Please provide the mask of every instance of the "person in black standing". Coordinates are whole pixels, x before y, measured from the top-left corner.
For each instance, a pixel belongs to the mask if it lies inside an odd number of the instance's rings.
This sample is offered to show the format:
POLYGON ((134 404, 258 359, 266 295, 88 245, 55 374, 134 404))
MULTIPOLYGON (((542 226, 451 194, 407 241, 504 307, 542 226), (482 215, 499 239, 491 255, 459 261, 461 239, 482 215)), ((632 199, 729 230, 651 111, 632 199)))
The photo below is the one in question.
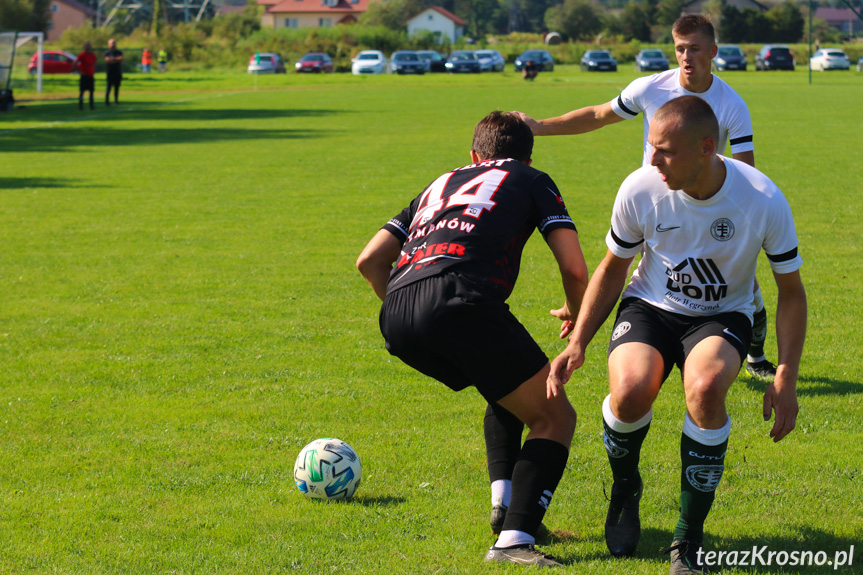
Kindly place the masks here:
POLYGON ((457 391, 473 385, 484 398, 495 417, 516 418, 531 430, 523 444, 516 445, 517 457, 511 476, 511 497, 497 541, 486 554, 485 561, 559 567, 559 561, 534 549, 536 534, 565 467, 577 416, 565 395, 547 396, 548 358, 506 304, 518 277, 523 248, 535 229, 540 231, 558 263, 566 301, 556 317, 575 318, 587 283, 587 269, 574 224, 551 177, 529 166, 534 142, 530 127, 514 113, 492 112, 475 127, 470 164, 440 176, 374 236, 358 258, 357 267, 383 303, 379 322, 387 350, 410 366, 457 391))
POLYGON ((114 92, 114 99, 115 105, 119 104, 119 90, 122 79, 122 71, 123 55, 122 51, 118 50, 114 39, 109 39, 109 49, 105 54, 105 58, 107 74, 107 85, 105 99, 106 106, 110 106, 110 94, 113 87, 114 92))

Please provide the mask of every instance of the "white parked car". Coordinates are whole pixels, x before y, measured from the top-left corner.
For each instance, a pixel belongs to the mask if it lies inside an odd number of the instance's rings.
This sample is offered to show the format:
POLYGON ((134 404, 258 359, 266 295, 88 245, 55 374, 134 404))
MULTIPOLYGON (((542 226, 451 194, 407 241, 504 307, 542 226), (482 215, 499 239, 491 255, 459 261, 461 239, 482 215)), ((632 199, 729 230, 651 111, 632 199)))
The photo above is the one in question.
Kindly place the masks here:
POLYGON ((247 70, 248 73, 262 74, 271 73, 286 73, 286 67, 280 55, 273 53, 262 53, 256 52, 250 59, 247 70))
POLYGON ((848 57, 842 50, 830 48, 826 48, 817 50, 810 60, 810 69, 823 71, 833 69, 850 70, 850 62, 848 57))
POLYGON ((497 50, 476 50, 475 55, 480 63, 480 68, 482 72, 493 71, 491 72, 503 71, 505 66, 505 59, 497 50))
POLYGON ((375 74, 383 74, 386 70, 386 59, 381 51, 375 50, 366 50, 360 52, 356 57, 352 59, 352 75, 375 74))
POLYGON ((863 72, 863 57, 862 57, 858 60, 857 65, 857 71, 859 72, 863 72))

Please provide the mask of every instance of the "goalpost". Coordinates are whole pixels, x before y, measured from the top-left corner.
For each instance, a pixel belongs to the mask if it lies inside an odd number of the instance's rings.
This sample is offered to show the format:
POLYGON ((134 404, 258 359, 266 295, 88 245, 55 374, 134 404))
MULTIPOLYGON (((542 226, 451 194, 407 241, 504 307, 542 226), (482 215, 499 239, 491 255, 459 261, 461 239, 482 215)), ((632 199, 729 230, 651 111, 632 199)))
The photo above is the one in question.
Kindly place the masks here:
POLYGON ((36 40, 38 44, 37 55, 37 92, 42 93, 43 63, 44 32, 0 32, 0 89, 8 90, 11 82, 12 67, 16 50, 30 41, 36 40))

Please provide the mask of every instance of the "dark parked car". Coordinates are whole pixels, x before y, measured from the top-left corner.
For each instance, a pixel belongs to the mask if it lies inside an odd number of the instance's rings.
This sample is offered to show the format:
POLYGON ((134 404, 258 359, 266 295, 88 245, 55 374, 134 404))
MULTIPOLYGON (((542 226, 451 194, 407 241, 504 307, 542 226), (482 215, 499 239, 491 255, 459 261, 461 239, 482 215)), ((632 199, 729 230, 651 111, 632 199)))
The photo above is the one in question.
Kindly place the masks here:
POLYGON ((741 49, 735 45, 719 45, 717 54, 713 59, 713 64, 714 68, 720 71, 731 70, 740 70, 745 71, 747 68, 747 58, 741 49))
POLYGON ((449 60, 446 63, 446 68, 449 73, 478 73, 481 71, 480 64, 473 51, 455 51, 451 53, 449 60))
POLYGON ((426 62, 427 65, 426 70, 430 72, 446 72, 446 59, 439 53, 433 50, 421 50, 416 52, 419 57, 426 62))
POLYGON ((550 53, 544 50, 529 50, 524 52, 515 59, 515 71, 522 71, 525 63, 529 61, 533 62, 533 64, 537 71, 550 72, 554 70, 554 60, 550 53))
POLYGON ((324 72, 333 72, 334 67, 332 61, 328 55, 324 53, 308 53, 295 63, 295 68, 297 72, 317 73, 324 72))
MULTIPOLYGON (((43 68, 43 74, 69 74, 78 72, 74 65, 76 56, 67 52, 47 50, 43 52, 42 62, 43 68)), ((38 59, 38 52, 32 56, 28 66, 28 70, 31 75, 37 73, 38 59)))
POLYGON ((652 71, 664 71, 669 69, 669 62, 667 58, 661 50, 653 49, 643 49, 636 55, 635 66, 637 72, 652 71))
POLYGON ((424 74, 426 71, 426 63, 413 51, 397 51, 392 54, 390 62, 390 69, 393 73, 402 74, 424 74))
POLYGON ((793 55, 787 46, 777 45, 765 45, 756 56, 755 61, 755 66, 756 70, 795 70, 795 65, 793 55))
POLYGON ((591 50, 586 52, 581 59, 580 64, 581 71, 617 71, 617 62, 609 52, 604 50, 591 50))

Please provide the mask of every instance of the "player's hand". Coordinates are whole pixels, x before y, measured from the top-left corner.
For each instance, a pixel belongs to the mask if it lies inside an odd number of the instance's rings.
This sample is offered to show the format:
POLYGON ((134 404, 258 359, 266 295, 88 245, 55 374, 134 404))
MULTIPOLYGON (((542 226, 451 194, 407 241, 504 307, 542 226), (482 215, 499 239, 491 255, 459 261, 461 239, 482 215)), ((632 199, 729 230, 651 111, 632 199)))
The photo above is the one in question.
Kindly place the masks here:
POLYGON ((780 370, 775 379, 766 389, 763 402, 763 416, 765 421, 769 421, 771 413, 775 414, 774 424, 769 434, 775 443, 780 441, 795 428, 797 416, 799 410, 796 391, 794 383, 788 384, 783 377, 780 370))
POLYGON ((581 345, 570 343, 564 351, 552 361, 550 372, 547 381, 547 398, 557 397, 562 391, 564 386, 569 380, 573 372, 584 364, 584 354, 581 345))
POLYGON ((566 304, 562 308, 550 311, 551 315, 561 320, 562 320, 560 335, 560 339, 565 339, 570 335, 574 328, 575 324, 566 304))
POLYGON ((538 122, 531 117, 519 111, 514 111, 513 113, 517 114, 522 121, 523 121, 530 127, 532 132, 536 134, 538 126, 538 122))

